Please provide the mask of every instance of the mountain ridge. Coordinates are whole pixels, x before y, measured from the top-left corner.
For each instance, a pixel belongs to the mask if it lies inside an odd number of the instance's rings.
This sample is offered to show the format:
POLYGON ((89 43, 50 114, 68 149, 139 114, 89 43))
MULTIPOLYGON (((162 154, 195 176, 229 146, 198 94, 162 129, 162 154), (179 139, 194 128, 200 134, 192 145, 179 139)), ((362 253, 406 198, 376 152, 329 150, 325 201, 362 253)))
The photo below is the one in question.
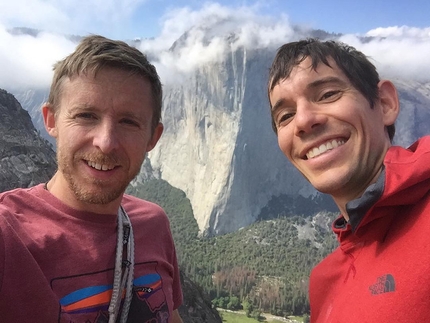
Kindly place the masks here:
MULTIPOLYGON (((180 76, 181 82, 166 81, 164 87, 164 102, 162 116, 165 130, 158 144, 148 155, 148 159, 132 185, 142 183, 151 178, 159 178, 184 191, 190 200, 202 235, 216 235, 235 231, 260 219, 262 210, 270 204, 282 205, 304 215, 312 216, 319 210, 334 211, 334 206, 328 197, 317 192, 287 160, 277 146, 277 139, 271 128, 270 112, 266 89, 268 70, 276 51, 275 44, 265 48, 247 48, 236 44, 237 37, 229 33, 220 38, 226 43, 219 44, 226 49, 225 56, 202 65, 180 76), (288 204, 282 203, 285 199, 292 203, 288 204)), ((412 80, 393 79, 399 91, 401 106, 394 143, 403 146, 408 146, 419 137, 429 133, 430 108, 430 82, 419 82, 412 80)), ((47 90, 33 94, 39 99, 30 104, 31 98, 26 94, 25 105, 43 135, 39 109, 42 99, 47 97, 47 90)), ((180 53, 189 41, 191 31, 182 35, 170 48, 170 53, 180 53)), ((318 36, 325 39, 338 39, 340 35, 330 34, 320 30, 308 32, 308 37, 318 36)), ((306 30, 297 30, 297 37, 304 38, 306 30)), ((282 212, 280 208, 273 212, 282 212)))

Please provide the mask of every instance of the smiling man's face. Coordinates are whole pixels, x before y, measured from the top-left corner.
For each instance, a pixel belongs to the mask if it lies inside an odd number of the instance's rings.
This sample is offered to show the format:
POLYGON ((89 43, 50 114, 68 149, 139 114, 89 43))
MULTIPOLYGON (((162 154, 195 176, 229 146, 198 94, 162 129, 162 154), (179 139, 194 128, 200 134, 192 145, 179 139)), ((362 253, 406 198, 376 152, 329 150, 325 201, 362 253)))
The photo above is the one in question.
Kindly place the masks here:
POLYGON ((279 147, 296 168, 304 175, 317 190, 332 195, 337 202, 343 203, 360 196, 370 183, 374 181, 381 170, 383 159, 390 143, 385 127, 385 122, 383 110, 378 99, 372 109, 368 101, 353 85, 330 57, 328 61, 331 67, 320 63, 315 70, 311 68, 310 58, 306 58, 297 66, 293 68, 288 78, 282 80, 275 85, 269 96, 272 109, 272 114, 277 130, 279 147))
POLYGON ((68 205, 77 209, 92 210, 98 213, 103 212, 109 213, 116 212, 123 194, 130 181, 138 174, 146 153, 154 147, 162 131, 162 124, 158 125, 152 134, 153 101, 150 82, 140 76, 116 68, 102 68, 95 77, 88 75, 80 75, 63 81, 59 110, 56 116, 44 107, 45 122, 49 133, 57 139, 58 172, 53 179, 50 191, 68 205))

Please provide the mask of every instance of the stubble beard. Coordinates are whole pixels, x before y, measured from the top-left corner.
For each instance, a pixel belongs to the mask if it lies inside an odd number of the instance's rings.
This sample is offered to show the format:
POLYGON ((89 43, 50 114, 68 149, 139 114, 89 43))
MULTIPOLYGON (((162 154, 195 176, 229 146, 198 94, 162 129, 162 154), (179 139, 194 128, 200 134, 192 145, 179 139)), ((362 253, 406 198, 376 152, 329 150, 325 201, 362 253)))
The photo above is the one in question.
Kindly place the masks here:
POLYGON ((83 179, 77 179, 72 172, 83 159, 88 160, 96 160, 102 164, 106 164, 110 162, 116 164, 115 158, 101 155, 88 155, 84 156, 80 155, 73 157, 72 165, 68 161, 68 156, 62 153, 62 150, 58 147, 57 151, 58 169, 63 175, 71 191, 77 200, 84 203, 102 205, 110 203, 120 197, 125 191, 130 181, 137 175, 138 171, 132 177, 122 182, 108 183, 104 181, 89 178, 85 179, 85 183, 80 183, 83 179), (85 189, 89 184, 93 189, 85 189))

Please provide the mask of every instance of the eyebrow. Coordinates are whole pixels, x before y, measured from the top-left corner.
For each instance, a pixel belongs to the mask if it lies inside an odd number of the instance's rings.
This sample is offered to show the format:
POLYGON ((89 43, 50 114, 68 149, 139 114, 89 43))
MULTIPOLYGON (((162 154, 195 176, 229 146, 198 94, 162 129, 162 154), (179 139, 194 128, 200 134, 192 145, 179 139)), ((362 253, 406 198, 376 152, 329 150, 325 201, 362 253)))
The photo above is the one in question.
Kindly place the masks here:
POLYGON ((281 98, 282 99, 280 99, 273 105, 271 109, 271 113, 273 113, 281 106, 282 106, 285 100, 281 98))
POLYGON ((81 104, 75 105, 70 108, 70 112, 80 111, 84 110, 86 111, 97 110, 94 106, 90 104, 84 103, 85 104, 81 104))
POLYGON ((337 85, 343 86, 347 86, 349 84, 348 83, 341 79, 337 77, 333 76, 329 76, 324 78, 316 80, 310 83, 306 86, 306 89, 313 89, 318 87, 322 85, 330 84, 331 83, 337 85))
MULTIPOLYGON (((84 103, 73 107, 69 110, 69 114, 72 115, 76 113, 83 112, 87 112, 91 113, 92 112, 96 113, 102 111, 95 106, 92 106, 94 105, 84 103)), ((132 119, 136 121, 141 121, 143 117, 133 112, 128 111, 122 113, 118 115, 121 118, 128 118, 132 119)))
MULTIPOLYGON (((333 76, 328 76, 314 81, 306 85, 306 89, 309 90, 314 90, 314 89, 327 84, 331 84, 338 85, 343 87, 347 87, 348 83, 341 79, 337 77, 333 76)), ((274 112, 281 106, 285 103, 285 99, 281 98, 272 106, 271 110, 272 114, 274 112)))

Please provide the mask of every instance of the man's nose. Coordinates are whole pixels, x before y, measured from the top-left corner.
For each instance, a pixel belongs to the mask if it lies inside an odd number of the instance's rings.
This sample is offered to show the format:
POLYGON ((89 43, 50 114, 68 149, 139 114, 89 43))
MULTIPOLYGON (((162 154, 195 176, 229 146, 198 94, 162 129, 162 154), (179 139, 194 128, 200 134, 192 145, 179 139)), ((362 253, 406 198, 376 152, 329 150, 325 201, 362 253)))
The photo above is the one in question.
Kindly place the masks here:
POLYGON ((99 125, 95 131, 93 141, 93 145, 99 149, 105 154, 108 154, 119 147, 119 135, 117 130, 115 126, 112 122, 104 122, 99 125))
POLYGON ((307 101, 300 102, 297 106, 296 113, 294 118, 295 128, 295 135, 299 136, 311 132, 320 125, 326 123, 326 117, 315 103, 307 101))

